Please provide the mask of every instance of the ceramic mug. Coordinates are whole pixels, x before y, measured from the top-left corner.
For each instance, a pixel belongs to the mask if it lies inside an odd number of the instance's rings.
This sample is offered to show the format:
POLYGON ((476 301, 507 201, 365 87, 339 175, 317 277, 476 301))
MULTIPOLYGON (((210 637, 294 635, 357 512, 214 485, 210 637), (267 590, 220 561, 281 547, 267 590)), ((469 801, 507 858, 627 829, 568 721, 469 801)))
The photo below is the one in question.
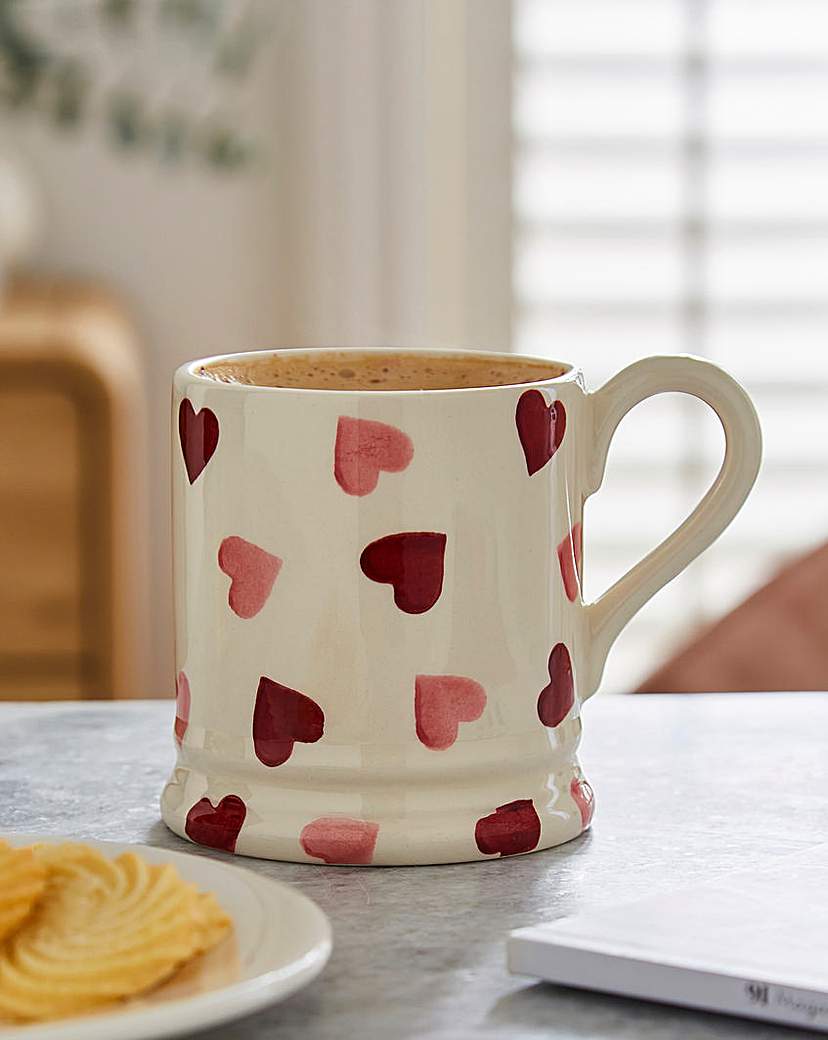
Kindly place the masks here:
POLYGON ((746 499, 760 466, 761 436, 756 412, 743 389, 718 366, 689 356, 652 357, 632 364, 596 392, 588 392, 577 367, 513 355, 449 351, 272 351, 229 356, 186 364, 175 375, 173 467, 177 661, 176 768, 162 795, 162 816, 173 831, 203 845, 254 856, 313 863, 420 864, 478 860, 547 848, 574 838, 590 826, 594 797, 577 761, 582 705, 597 689, 610 646, 633 614, 720 534, 746 499), (585 603, 580 592, 583 502, 600 487, 613 431, 632 406, 655 394, 675 391, 696 395, 717 412, 727 444, 718 476, 689 519, 595 602, 585 603), (385 388, 396 368, 458 372, 437 389, 385 388), (278 367, 333 372, 332 386, 262 385, 278 367), (481 358, 497 373, 498 385, 486 384, 481 358), (384 382, 366 377, 379 366, 384 382))

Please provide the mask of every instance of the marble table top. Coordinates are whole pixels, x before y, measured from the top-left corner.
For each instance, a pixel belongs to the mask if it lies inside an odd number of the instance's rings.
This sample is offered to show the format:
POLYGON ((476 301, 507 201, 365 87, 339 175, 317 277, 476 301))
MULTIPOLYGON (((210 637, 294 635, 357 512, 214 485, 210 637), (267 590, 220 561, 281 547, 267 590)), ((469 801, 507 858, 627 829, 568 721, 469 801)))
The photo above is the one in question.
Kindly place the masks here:
MULTIPOLYGON (((299 887, 326 911, 333 921, 335 946, 330 965, 313 985, 271 1010, 203 1035, 206 1040, 278 1040, 303 1037, 314 1040, 491 1037, 596 1040, 603 1038, 725 1038, 758 1040, 812 1035, 777 1027, 562 988, 508 975, 505 966, 505 939, 509 929, 568 915, 587 907, 687 885, 825 840, 828 823, 828 693, 598 697, 584 708, 583 766, 595 789, 597 809, 592 831, 563 847, 516 858, 453 866, 402 868, 346 868, 242 860, 246 867, 299 887)), ((0 833, 14 830, 195 849, 167 830, 158 817, 158 796, 172 762, 172 702, 0 703, 0 833)))

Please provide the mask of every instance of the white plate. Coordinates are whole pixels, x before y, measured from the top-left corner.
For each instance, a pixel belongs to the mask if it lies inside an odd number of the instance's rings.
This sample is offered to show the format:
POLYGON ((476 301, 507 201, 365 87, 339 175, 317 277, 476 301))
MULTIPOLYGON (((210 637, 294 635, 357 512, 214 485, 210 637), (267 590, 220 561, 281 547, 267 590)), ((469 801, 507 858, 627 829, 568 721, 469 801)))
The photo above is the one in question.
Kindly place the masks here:
MULTIPOLYGON (((112 857, 126 851, 137 852, 151 863, 173 863, 182 877, 215 894, 234 922, 235 947, 228 941, 206 956, 190 976, 186 967, 179 977, 154 994, 121 1009, 39 1025, 0 1027, 0 1040, 107 1040, 146 1040, 176 1036, 212 1027, 249 1014, 286 998, 318 976, 330 956, 332 944, 330 922, 316 904, 294 889, 241 868, 203 857, 144 846, 91 841, 85 843, 112 857), (207 990, 181 996, 197 989, 207 990)), ((12 844, 22 845, 47 840, 51 843, 78 839, 16 834, 3 837, 12 844)))

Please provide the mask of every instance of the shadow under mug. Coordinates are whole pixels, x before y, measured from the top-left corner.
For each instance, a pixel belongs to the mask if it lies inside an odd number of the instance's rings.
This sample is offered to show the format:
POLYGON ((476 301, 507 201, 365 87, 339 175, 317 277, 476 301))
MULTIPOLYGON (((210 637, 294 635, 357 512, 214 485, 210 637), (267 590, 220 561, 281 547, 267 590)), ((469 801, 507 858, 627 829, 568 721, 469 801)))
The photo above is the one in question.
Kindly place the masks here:
POLYGON ((316 863, 419 864, 478 860, 547 848, 577 837, 591 822, 594 797, 577 761, 582 705, 597 689, 609 649, 624 626, 649 598, 713 541, 735 516, 757 477, 761 455, 760 425, 748 396, 729 375, 707 361, 682 355, 639 360, 592 393, 575 366, 510 355, 454 351, 290 351, 234 355, 185 365, 175 375, 173 452, 178 761, 162 796, 162 817, 175 832, 208 847, 260 857, 316 863), (725 459, 712 486, 686 521, 593 604, 582 601, 582 508, 601 483, 613 431, 630 408, 654 394, 677 391, 699 397, 717 413, 725 432, 725 459), (437 377, 454 366, 446 387, 437 377))

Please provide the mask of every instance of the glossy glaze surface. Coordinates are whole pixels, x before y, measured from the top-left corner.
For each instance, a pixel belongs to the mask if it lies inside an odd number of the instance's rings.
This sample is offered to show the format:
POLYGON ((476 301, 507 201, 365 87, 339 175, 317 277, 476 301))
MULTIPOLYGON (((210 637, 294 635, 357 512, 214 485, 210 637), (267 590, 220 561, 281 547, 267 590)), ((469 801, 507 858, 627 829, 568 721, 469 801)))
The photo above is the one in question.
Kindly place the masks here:
POLYGON ((173 449, 178 687, 187 690, 188 718, 177 717, 178 763, 162 798, 163 819, 178 833, 203 842, 203 822, 230 829, 218 846, 249 855, 302 861, 388 864, 441 863, 529 852, 571 840, 589 824, 593 796, 577 764, 581 705, 596 687, 611 640, 633 611, 623 603, 649 597, 727 524, 754 480, 760 446, 754 412, 737 384, 705 361, 669 358, 638 363, 597 394, 587 394, 576 371, 528 386, 399 392, 306 390, 220 383, 199 375, 199 363, 185 367, 175 376, 173 449), (712 403, 726 424, 729 457, 706 504, 640 577, 624 580, 595 605, 584 605, 579 591, 583 500, 600 484, 609 437, 628 406, 664 389, 687 389, 712 403))

